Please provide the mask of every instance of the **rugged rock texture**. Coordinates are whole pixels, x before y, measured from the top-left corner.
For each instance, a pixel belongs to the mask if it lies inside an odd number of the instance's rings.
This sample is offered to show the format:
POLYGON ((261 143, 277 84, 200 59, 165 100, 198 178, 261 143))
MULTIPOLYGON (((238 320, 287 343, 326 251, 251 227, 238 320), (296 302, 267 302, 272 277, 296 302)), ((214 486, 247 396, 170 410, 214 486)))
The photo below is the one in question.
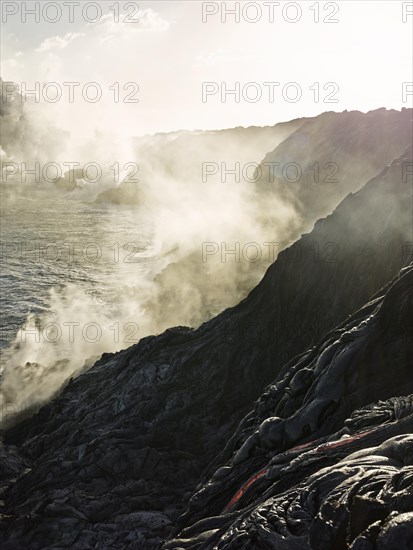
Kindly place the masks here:
POLYGON ((114 355, 104 355, 92 369, 67 385, 61 394, 30 419, 7 431, 2 455, 6 506, 2 524, 5 533, 3 549, 33 548, 158 548, 169 535, 176 538, 166 544, 169 548, 229 547, 234 548, 308 548, 308 535, 314 548, 344 548, 347 536, 364 545, 354 548, 383 548, 391 536, 400 541, 409 528, 408 462, 411 458, 411 442, 408 438, 388 439, 410 431, 411 398, 407 397, 355 412, 373 402, 413 392, 408 360, 411 355, 411 268, 389 283, 410 262, 412 235, 412 182, 406 175, 412 159, 410 150, 355 194, 348 196, 328 218, 319 221, 312 231, 279 256, 260 283, 243 302, 195 330, 178 327, 114 355), (378 464, 364 468, 370 457, 350 456, 352 451, 390 441, 378 450, 378 464), (345 502, 353 493, 354 479, 360 479, 360 514, 346 508, 345 502), (368 469, 371 475, 365 491, 378 504, 366 505, 362 479, 368 469), (185 506, 206 466, 193 499, 185 506), (371 430, 360 445, 359 431, 371 430), (255 407, 236 428, 258 397, 255 407), (393 517, 387 513, 392 509, 401 514, 393 517), (335 445, 341 435, 351 435, 335 445), (241 498, 232 499, 241 488, 241 498), (328 543, 336 537, 338 545, 328 543))
POLYGON ((394 539, 394 548, 406 548, 413 539, 413 434, 408 435, 413 429, 413 263, 386 288, 312 349, 290 363, 285 375, 267 389, 247 416, 214 464, 215 473, 200 485, 179 524, 190 525, 175 539, 166 544, 165 548, 312 548, 316 549, 357 548, 393 548, 384 544, 394 539))
POLYGON ((311 226, 313 220, 326 215, 331 211, 333 205, 337 205, 348 193, 359 190, 364 183, 381 171, 383 167, 399 156, 401 151, 411 144, 413 110, 405 108, 399 111, 382 108, 365 113, 358 111, 326 112, 316 117, 308 119, 293 133, 265 157, 260 166, 262 177, 259 182, 261 192, 274 192, 293 202, 303 218, 305 227, 311 226))

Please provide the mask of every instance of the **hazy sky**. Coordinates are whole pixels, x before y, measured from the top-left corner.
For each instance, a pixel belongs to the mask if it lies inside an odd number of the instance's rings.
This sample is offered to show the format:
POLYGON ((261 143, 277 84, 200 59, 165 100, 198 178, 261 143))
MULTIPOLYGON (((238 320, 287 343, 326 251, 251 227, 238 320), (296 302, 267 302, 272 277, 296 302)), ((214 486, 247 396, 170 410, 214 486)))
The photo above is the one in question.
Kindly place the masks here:
MULTIPOLYGON (((35 2, 3 2, 2 77, 33 89, 36 83, 58 82, 63 98, 55 104, 40 99, 59 125, 75 134, 90 135, 96 130, 109 134, 140 135, 150 132, 200 128, 205 129, 268 124, 330 110, 358 109, 364 111, 379 107, 398 108, 410 106, 412 96, 403 104, 402 83, 412 81, 412 29, 413 15, 402 17, 403 10, 413 12, 412 2, 387 1, 287 2, 239 2, 240 22, 235 22, 235 16, 223 12, 236 8, 236 2, 167 1, 151 2, 83 2, 89 5, 85 17, 91 21, 97 14, 96 4, 101 5, 102 15, 97 23, 86 21, 79 6, 74 6, 74 21, 70 22, 70 8, 64 5, 60 22, 49 22, 57 16, 53 5, 40 12, 40 22, 28 13, 26 22, 22 22, 23 4, 31 8, 35 2), (102 93, 101 101, 89 103, 82 96, 83 85, 95 81, 102 93), (225 85, 231 90, 239 81, 240 97, 237 103, 234 95, 221 96, 225 85), (69 103, 69 88, 63 82, 79 82, 80 86, 74 88, 74 103, 69 103), (135 14, 139 5, 138 22, 124 22, 123 17, 128 13, 135 14), (130 99, 139 99, 138 103, 113 102, 118 90, 120 101, 130 94, 130 99), (208 82, 211 95, 202 98, 202 90, 204 82, 208 82), (329 94, 334 103, 322 102, 329 94), (123 85, 129 82, 136 83, 124 90, 123 85), (120 16, 119 22, 114 21, 117 9, 120 16), (324 19, 338 20, 328 24, 324 19), (18 13, 6 14, 16 9, 18 13)), ((54 87, 48 86, 49 99, 55 97, 54 87)), ((86 89, 92 99, 96 86, 86 89)), ((51 2, 42 1, 41 10, 51 2)))

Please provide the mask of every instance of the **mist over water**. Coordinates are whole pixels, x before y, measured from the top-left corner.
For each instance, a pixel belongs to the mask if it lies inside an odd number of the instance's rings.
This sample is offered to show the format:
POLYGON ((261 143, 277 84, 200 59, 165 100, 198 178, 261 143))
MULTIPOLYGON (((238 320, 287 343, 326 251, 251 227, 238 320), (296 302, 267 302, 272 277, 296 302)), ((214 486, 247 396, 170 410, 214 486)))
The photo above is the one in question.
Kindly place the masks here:
MULTIPOLYGON (((254 223, 254 210, 247 194, 216 184, 209 187, 190 186, 184 181, 162 186, 162 200, 156 197, 155 191, 148 195, 146 208, 97 204, 43 191, 27 194, 20 189, 3 200, 2 247, 3 278, 2 387, 2 403, 23 403, 28 407, 50 398, 68 378, 94 362, 104 352, 114 352, 129 346, 148 334, 156 334, 172 325, 196 326, 238 301, 256 284, 270 262, 270 248, 263 250, 262 258, 249 262, 232 254, 235 243, 266 242, 265 229, 254 223), (207 257, 203 256, 204 242, 228 248, 229 254, 216 253, 207 257)), ((292 218, 292 213, 280 205, 280 218, 292 218)))
POLYGON ((158 333, 171 326, 182 325, 195 327, 243 298, 259 280, 280 249, 264 243, 288 238, 295 233, 298 225, 294 208, 274 195, 258 201, 255 186, 245 181, 225 180, 220 174, 204 179, 202 172, 202 163, 257 163, 300 125, 299 121, 276 127, 240 129, 207 133, 183 132, 132 139, 96 134, 94 140, 69 139, 65 133, 57 129, 41 106, 20 102, 18 93, 1 106, 6 138, 2 147, 3 168, 2 199, 3 326, 1 335, 2 363, 1 401, 20 409, 38 404, 52 397, 69 378, 91 365, 103 352, 114 352, 130 346, 146 335, 158 333), (30 171, 38 162, 41 170, 46 162, 70 162, 94 162, 103 170, 99 182, 90 182, 79 173, 67 186, 69 173, 64 173, 58 184, 24 173, 23 161, 30 171), (139 167, 139 183, 126 184, 124 166, 129 163, 139 167), (50 124, 48 138, 31 142, 31 135, 45 133, 45 124, 50 124), (116 161, 120 165, 119 181, 115 182, 112 167, 116 161), (252 250, 243 251, 248 243, 255 243, 252 250))
POLYGON ((270 127, 237 128, 212 132, 176 132, 132 139, 96 134, 94 140, 69 139, 56 130, 56 140, 37 140, 31 149, 28 143, 38 124, 49 122, 45 113, 33 115, 31 103, 20 104, 18 94, 1 109, 7 135, 1 157, 19 169, 2 180, 2 313, 2 369, 1 402, 19 410, 49 400, 68 379, 90 366, 105 352, 115 352, 136 343, 141 338, 178 325, 196 327, 228 307, 238 304, 258 282, 279 253, 320 217, 328 214, 348 192, 358 190, 386 162, 391 162, 410 142, 410 112, 380 110, 374 113, 333 113, 310 119, 295 120, 270 127), (36 162, 69 162, 94 162, 103 170, 98 182, 89 182, 82 172, 70 180, 67 172, 57 182, 22 178, 22 161, 32 168, 36 162), (251 182, 251 175, 233 176, 234 167, 258 166, 269 154, 271 160, 300 162, 304 177, 295 187, 275 174, 275 182, 251 182), (370 134, 369 124, 360 125, 358 121, 373 115, 384 144, 378 153, 373 146, 368 152, 369 159, 354 163, 354 151, 370 134), (309 168, 315 161, 336 163, 340 184, 325 185, 325 173, 317 185, 309 168), (340 124, 347 120, 355 139, 341 141, 340 124), (124 166, 138 167, 138 181, 129 181, 124 166), (119 181, 114 181, 112 167, 119 163, 119 181), (334 140, 333 156, 328 148, 334 140))
POLYGON ((2 289, 2 363, 4 379, 2 385, 3 400, 7 402, 41 402, 57 389, 66 377, 81 367, 88 358, 95 358, 105 351, 115 351, 128 346, 139 339, 140 310, 139 303, 156 266, 155 253, 151 244, 152 232, 150 221, 142 210, 119 207, 111 209, 87 204, 80 201, 40 194, 35 198, 22 196, 12 201, 5 198, 2 204, 2 262, 3 266, 2 289))

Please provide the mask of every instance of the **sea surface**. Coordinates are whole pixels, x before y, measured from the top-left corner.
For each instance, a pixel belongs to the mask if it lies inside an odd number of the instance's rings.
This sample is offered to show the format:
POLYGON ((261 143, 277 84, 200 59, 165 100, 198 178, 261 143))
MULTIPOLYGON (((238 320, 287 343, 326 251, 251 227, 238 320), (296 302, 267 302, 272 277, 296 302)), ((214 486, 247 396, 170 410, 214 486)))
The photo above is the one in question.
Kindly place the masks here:
POLYGON ((42 349, 53 347, 57 357, 62 358, 61 348, 69 349, 77 339, 95 348, 96 354, 125 347, 139 339, 138 320, 132 316, 140 306, 136 288, 144 288, 144 282, 151 280, 156 264, 156 254, 153 248, 151 223, 148 214, 144 209, 119 206, 104 206, 44 193, 18 196, 3 194, 1 204, 1 323, 0 346, 2 353, 2 366, 19 350, 25 348, 24 360, 36 362, 42 349), (37 327, 37 335, 33 330, 32 323, 37 327), (124 332, 123 324, 130 323, 124 332), (126 335, 122 341, 122 330, 126 335))

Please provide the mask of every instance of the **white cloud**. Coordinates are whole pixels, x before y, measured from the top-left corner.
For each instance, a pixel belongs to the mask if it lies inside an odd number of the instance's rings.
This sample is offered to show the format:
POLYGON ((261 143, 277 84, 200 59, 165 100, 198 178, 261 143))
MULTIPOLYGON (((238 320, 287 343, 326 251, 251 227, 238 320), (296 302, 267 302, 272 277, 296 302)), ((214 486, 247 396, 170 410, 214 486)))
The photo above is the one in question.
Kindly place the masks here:
POLYGON ((161 32, 165 31, 169 28, 170 24, 169 22, 161 18, 160 15, 153 11, 153 10, 149 8, 144 10, 138 14, 139 24, 142 30, 161 32))
POLYGON ((110 135, 117 132, 127 135, 150 133, 181 128, 216 128, 265 124, 296 117, 317 115, 321 110, 368 110, 381 105, 396 108, 403 107, 401 82, 409 80, 405 67, 411 64, 411 26, 402 23, 400 10, 395 2, 382 2, 374 14, 374 25, 370 25, 372 16, 370 2, 340 2, 340 24, 315 23, 313 10, 303 8, 303 18, 294 25, 283 21, 280 13, 277 22, 270 23, 264 19, 256 24, 236 23, 233 17, 224 25, 218 15, 203 23, 201 2, 180 1, 140 3, 141 9, 132 14, 127 2, 119 4, 120 20, 117 24, 111 2, 104 2, 106 10, 98 23, 88 24, 80 17, 74 26, 54 26, 53 32, 49 23, 34 27, 15 20, 15 27, 9 27, 3 37, 3 78, 17 82, 27 82, 29 89, 34 87, 34 82, 80 82, 82 87, 86 82, 97 81, 103 89, 102 100, 95 104, 86 103, 78 87, 74 104, 67 103, 67 92, 63 96, 64 105, 48 103, 47 108, 55 111, 61 125, 75 135, 98 128, 110 135), (274 103, 268 100, 268 87, 263 88, 263 97, 255 103, 237 102, 229 94, 227 102, 221 102, 222 94, 209 97, 206 103, 202 102, 202 82, 225 83, 229 91, 236 81, 243 85, 249 82, 280 82, 274 103), (302 89, 302 98, 296 103, 290 103, 283 98, 281 91, 287 82, 298 82, 302 89), (323 105, 325 82, 338 82, 340 104, 323 105), (132 90, 123 86, 131 80, 139 85, 138 104, 123 101, 132 90), (113 82, 119 82, 121 102, 113 106, 113 82), (320 83, 320 102, 316 104, 311 86, 316 82, 320 83), (124 21, 126 13, 137 19, 139 23, 128 23, 124 21), (84 33, 83 37, 73 38, 69 33, 84 33), (384 41, 383 36, 392 35, 391 43, 384 41), (43 52, 34 51, 41 43, 43 52), (371 48, 364 48, 366 41, 371 48), (72 38, 73 42, 63 47, 72 38))
POLYGON ((63 36, 56 36, 50 37, 45 39, 35 51, 40 52, 47 51, 53 49, 61 49, 65 48, 78 37, 85 35, 82 33, 74 33, 70 32, 63 36))
POLYGON ((164 19, 150 8, 148 8, 138 12, 135 17, 120 14, 119 21, 115 21, 112 14, 107 14, 103 16, 98 24, 103 35, 100 41, 105 42, 111 41, 115 38, 119 38, 123 39, 131 37, 137 32, 163 32, 169 29, 170 23, 164 19))

